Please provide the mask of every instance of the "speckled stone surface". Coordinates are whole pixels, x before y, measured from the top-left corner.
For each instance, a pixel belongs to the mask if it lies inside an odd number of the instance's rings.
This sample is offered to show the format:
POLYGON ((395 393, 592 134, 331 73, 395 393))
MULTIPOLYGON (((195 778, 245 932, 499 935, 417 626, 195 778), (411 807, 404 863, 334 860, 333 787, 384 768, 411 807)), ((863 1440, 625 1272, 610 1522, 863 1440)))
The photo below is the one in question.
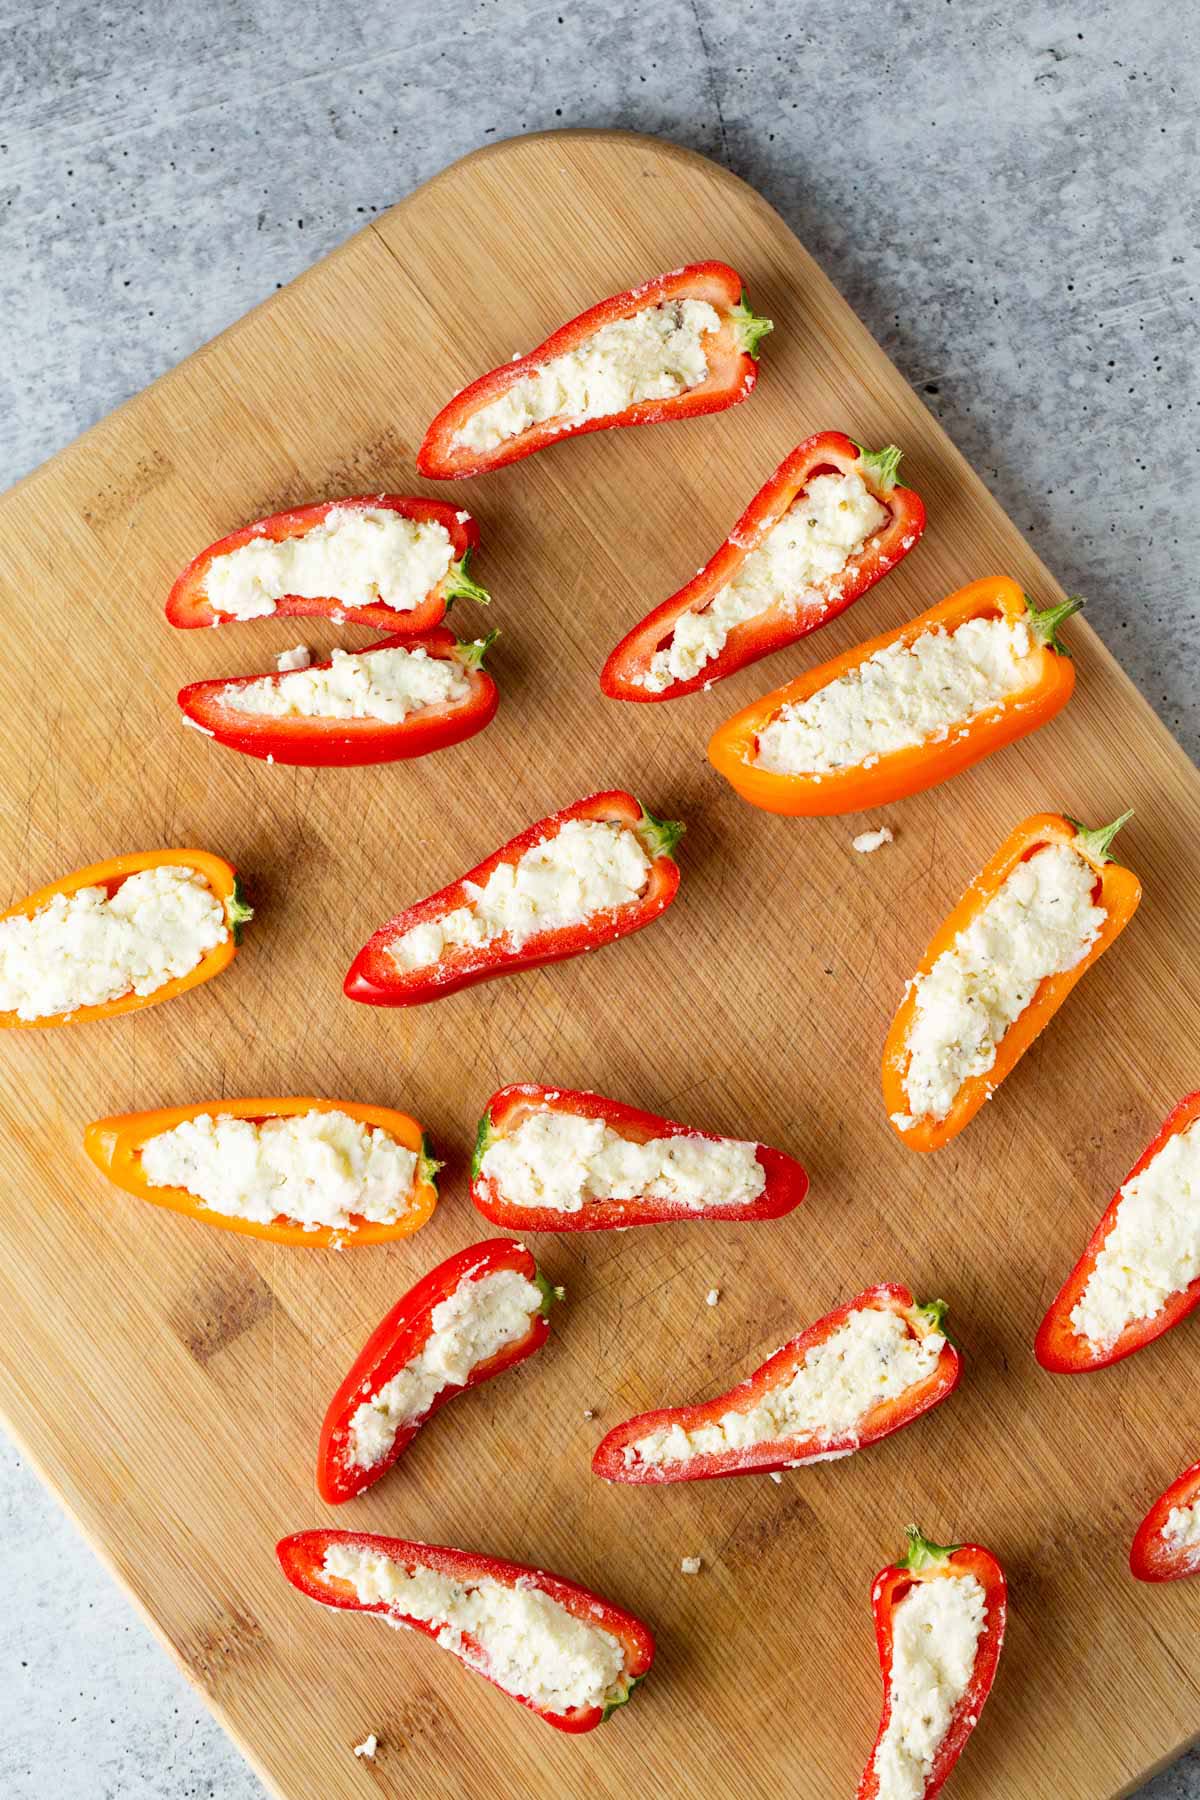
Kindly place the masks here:
MULTIPOLYGON (((715 156, 756 185, 795 227, 1069 590, 1089 595, 1091 620, 1192 755, 1200 748, 1197 568, 1200 564, 1197 154, 1200 12, 1154 0, 1034 0, 1003 8, 988 0, 608 0, 602 7, 563 0, 444 0, 437 8, 404 0, 215 0, 163 8, 54 0, 39 9, 0 0, 0 486, 15 479, 452 159, 487 141, 554 126, 606 125, 656 132, 715 156)), ((0 1792, 9 1800, 252 1800, 262 1788, 14 1450, 0 1453, 0 1792)), ((1157 1778, 1141 1800, 1200 1800, 1200 1756, 1157 1778)))

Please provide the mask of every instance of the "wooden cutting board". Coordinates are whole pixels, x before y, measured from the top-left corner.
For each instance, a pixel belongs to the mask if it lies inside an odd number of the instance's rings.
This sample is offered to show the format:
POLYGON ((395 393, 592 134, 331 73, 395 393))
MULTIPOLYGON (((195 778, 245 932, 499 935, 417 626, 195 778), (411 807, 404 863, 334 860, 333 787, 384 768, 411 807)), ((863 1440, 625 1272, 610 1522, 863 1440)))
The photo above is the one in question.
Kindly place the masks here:
POLYGON ((1100 1211, 1168 1106, 1198 1080, 1197 774, 1085 625, 1072 622, 1078 697, 1053 727, 939 790, 867 818, 790 823, 745 808, 703 760, 710 729, 756 694, 988 572, 1010 572, 1044 602, 1058 587, 780 219, 746 186, 705 160, 642 137, 571 132, 506 143, 455 165, 0 500, 3 902, 113 852, 197 842, 237 861, 258 910, 243 953, 220 980, 155 1011, 73 1030, 3 1034, 0 1403, 20 1441, 274 1791, 293 1800, 362 1795, 849 1796, 874 1735, 879 1699, 868 1592, 913 1517, 936 1539, 980 1538, 1010 1570, 1014 1615, 995 1696, 952 1786, 956 1800, 1106 1800, 1176 1752, 1200 1725, 1200 1582, 1155 1592, 1129 1579, 1126 1544, 1151 1495, 1200 1451, 1192 1325, 1120 1368, 1075 1382, 1042 1374, 1031 1357, 1035 1324, 1100 1211), (426 421, 454 389, 600 297, 690 259, 729 259, 776 326, 748 404, 694 424, 593 436, 449 491, 480 518, 503 707, 484 737, 419 763, 341 773, 265 767, 181 729, 174 691, 198 676, 266 670, 287 643, 333 641, 305 621, 179 634, 161 616, 171 577, 198 548, 245 520, 303 500, 366 490, 419 491, 412 458, 426 421), (369 1497, 333 1513, 312 1487, 317 1429, 328 1397, 375 1321, 427 1266, 491 1231, 468 1206, 465 1165, 484 1098, 520 1078, 592 1087, 717 1131, 764 1139, 803 1156, 813 1191, 796 1215, 769 1225, 688 1225, 537 1241, 538 1256, 570 1296, 536 1362, 454 1404, 369 1497), (1016 820, 1049 806, 1098 822, 1137 807, 1119 847, 1146 887, 1141 913, 979 1120, 935 1158, 910 1154, 887 1128, 878 1087, 879 1047, 905 980, 942 913, 1016 820), (651 708, 605 702, 596 671, 623 630, 701 564, 787 449, 825 426, 902 446, 930 528, 902 568, 817 638, 694 699, 651 708), (449 1162, 441 1210, 413 1241, 340 1254, 258 1245, 146 1207, 103 1183, 79 1148, 84 1122, 107 1112, 248 1092, 313 1093, 400 1105, 425 1120, 449 1162), (594 957, 395 1014, 345 1002, 341 974, 371 929, 545 812, 607 785, 631 786, 652 810, 688 820, 681 900, 654 929, 594 957), (276 1537, 322 1521, 480 1548, 569 1574, 644 1614, 660 1635, 657 1669, 630 1709, 588 1738, 561 1738, 427 1643, 309 1606, 276 1571, 276 1537), (598 1436, 630 1411, 719 1392, 805 1323, 882 1278, 948 1298, 967 1373, 957 1397, 917 1427, 854 1459, 785 1476, 647 1490, 606 1488, 588 1470, 598 1436), (870 858, 851 851, 853 833, 887 818, 897 841, 870 858), (373 1764, 350 1751, 371 1730, 382 1744, 373 1764))

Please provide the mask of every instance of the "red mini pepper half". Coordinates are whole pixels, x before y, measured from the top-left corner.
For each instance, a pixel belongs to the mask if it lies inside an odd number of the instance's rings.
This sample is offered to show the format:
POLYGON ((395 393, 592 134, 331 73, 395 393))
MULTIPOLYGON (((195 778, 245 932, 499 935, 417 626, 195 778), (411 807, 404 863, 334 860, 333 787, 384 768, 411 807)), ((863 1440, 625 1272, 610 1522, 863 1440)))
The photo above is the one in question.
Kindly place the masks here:
POLYGON ((603 301, 563 325, 530 353, 499 365, 460 391, 431 422, 417 456, 418 473, 434 479, 456 479, 494 470, 564 438, 598 430, 669 421, 724 410, 750 395, 757 378, 758 343, 772 328, 771 321, 755 316, 747 304, 740 275, 726 264, 705 261, 673 271, 603 301), (469 419, 550 360, 576 352, 602 328, 646 310, 688 300, 707 302, 720 314, 721 326, 706 346, 707 378, 673 397, 643 399, 615 412, 581 420, 563 416, 534 423, 488 450, 475 450, 454 441, 469 419))
POLYGON ((470 557, 479 540, 478 523, 468 514, 444 502, 391 494, 353 496, 304 506, 259 519, 223 537, 198 554, 175 581, 165 607, 169 623, 180 628, 205 627, 238 622, 228 615, 215 611, 207 598, 206 581, 212 562, 264 537, 276 543, 306 535, 336 510, 391 510, 418 523, 437 523, 450 536, 453 558, 446 574, 415 608, 403 611, 383 602, 346 608, 336 595, 325 598, 283 596, 268 616, 330 616, 410 637, 430 630, 440 622, 453 598, 468 598, 485 604, 491 596, 468 575, 470 557))
POLYGON ((563 1292, 552 1288, 523 1244, 504 1238, 479 1243, 462 1250, 433 1268, 403 1296, 376 1328, 333 1397, 321 1428, 316 1484, 322 1498, 333 1505, 349 1500, 377 1481, 401 1456, 426 1421, 458 1393, 492 1378, 537 1351, 548 1336, 550 1306, 563 1292), (433 1311, 467 1283, 476 1283, 509 1269, 539 1289, 540 1301, 530 1312, 526 1333, 474 1365, 463 1382, 447 1382, 424 1412, 398 1429, 388 1451, 368 1467, 354 1459, 351 1425, 358 1408, 368 1403, 421 1353, 434 1331, 433 1311))
POLYGON ((344 981, 347 997, 367 1004, 396 1006, 422 1004, 498 976, 574 957, 642 929, 672 904, 681 874, 671 854, 684 830, 682 823, 653 818, 628 791, 612 790, 591 795, 535 823, 453 883, 406 909, 376 931, 356 956, 344 981), (514 948, 506 935, 477 946, 448 946, 435 964, 404 970, 391 954, 393 945, 409 931, 473 904, 466 884, 481 888, 501 864, 515 865, 525 853, 553 837, 571 820, 606 821, 634 833, 651 863, 645 890, 625 906, 592 914, 582 923, 533 935, 514 948))
POLYGON ((648 614, 612 651, 601 672, 600 687, 611 698, 637 702, 661 702, 697 691, 802 638, 842 612, 878 582, 915 545, 925 526, 925 508, 916 492, 895 484, 901 452, 892 445, 874 454, 863 451, 841 432, 827 431, 808 438, 789 454, 751 501, 725 541, 692 580, 648 614), (703 612, 791 508, 802 504, 805 490, 818 475, 857 473, 890 517, 838 574, 803 596, 784 596, 754 616, 730 627, 722 648, 690 678, 675 680, 657 692, 645 685, 655 653, 669 644, 679 619, 688 612, 703 612))
POLYGON ((423 1568, 447 1577, 466 1590, 485 1578, 513 1589, 536 1589, 585 1625, 615 1637, 624 1654, 623 1666, 606 1702, 556 1713, 539 1707, 530 1699, 502 1686, 490 1672, 477 1644, 465 1633, 444 1644, 464 1665, 485 1677, 557 1729, 571 1733, 590 1731, 626 1702, 649 1671, 656 1653, 653 1635, 640 1619, 578 1584, 541 1570, 454 1548, 377 1535, 320 1528, 289 1535, 277 1544, 277 1555, 286 1578, 306 1596, 326 1606, 380 1615, 437 1640, 440 1624, 404 1615, 386 1601, 363 1602, 349 1582, 325 1572, 328 1549, 340 1545, 389 1558, 411 1572, 423 1568))
POLYGON ((1110 1346, 1102 1349, 1077 1334, 1070 1317, 1083 1295, 1108 1236, 1114 1228, 1126 1186, 1146 1169, 1171 1138, 1188 1129, 1200 1116, 1200 1090, 1183 1097, 1166 1117, 1155 1137, 1132 1168, 1106 1210, 1083 1253, 1046 1314, 1037 1334, 1035 1349, 1038 1362, 1052 1373, 1075 1374, 1105 1368, 1151 1343, 1189 1315, 1200 1303, 1200 1276, 1165 1299, 1159 1311, 1149 1317, 1132 1320, 1110 1346))
POLYGON ((690 1206, 679 1200, 649 1198, 586 1200, 577 1211, 519 1205, 506 1199, 481 1166, 487 1151, 496 1140, 515 1132, 528 1117, 544 1112, 599 1120, 622 1137, 637 1144, 668 1137, 685 1137, 717 1144, 729 1141, 667 1118, 654 1115, 597 1094, 535 1084, 513 1084, 492 1095, 479 1124, 472 1164, 471 1198, 478 1211, 490 1221, 510 1229, 561 1232, 614 1229, 679 1220, 713 1219, 733 1222, 777 1218, 793 1210, 803 1200, 809 1184, 806 1172, 800 1163, 784 1153, 759 1143, 755 1155, 766 1179, 762 1192, 752 1200, 735 1205, 690 1206))
MULTIPOLYGON (((221 744, 248 755, 285 765, 351 767, 410 759, 459 743, 485 729, 496 713, 500 697, 494 680, 483 668, 484 657, 498 633, 473 642, 459 641, 451 631, 439 627, 416 638, 397 633, 356 654, 365 659, 385 650, 422 651, 431 659, 456 663, 469 684, 469 692, 462 699, 421 707, 397 722, 368 718, 303 715, 275 716, 238 708, 239 690, 264 680, 276 685, 288 681, 290 672, 199 681, 182 688, 177 701, 186 719, 221 744)), ((321 671, 334 666, 329 660, 313 666, 321 671)))
POLYGON ((846 1456, 897 1431, 949 1397, 962 1373, 959 1352, 944 1338, 945 1303, 937 1301, 918 1307, 907 1287, 882 1283, 863 1292, 792 1339, 734 1388, 700 1404, 646 1412, 624 1422, 608 1433, 594 1452, 592 1471, 608 1481, 636 1484, 677 1482, 776 1471, 846 1456), (676 1426, 689 1433, 721 1422, 730 1412, 751 1412, 768 1394, 787 1387, 814 1348, 826 1341, 856 1313, 868 1309, 893 1312, 904 1321, 913 1340, 942 1339, 935 1366, 928 1375, 899 1394, 876 1403, 863 1413, 853 1430, 833 1437, 814 1434, 773 1439, 664 1461, 644 1462, 633 1447, 641 1440, 676 1426))
POLYGON ((977 1722, 992 1687, 1004 1639, 1007 1616, 1007 1585, 1003 1570, 993 1555, 980 1545, 939 1546, 926 1541, 916 1526, 909 1526, 907 1554, 897 1563, 884 1568, 877 1576, 872 1591, 872 1605, 884 1696, 883 1710, 875 1745, 860 1781, 855 1800, 879 1800, 881 1786, 875 1760, 890 1723, 892 1708, 893 1643, 896 1609, 917 1583, 973 1576, 983 1589, 985 1600, 984 1622, 976 1647, 973 1670, 968 1685, 954 1707, 948 1727, 936 1749, 920 1800, 932 1800, 947 1780, 977 1722))
POLYGON ((1130 1550, 1130 1569, 1135 1578, 1145 1582, 1160 1583, 1200 1573, 1200 1542, 1188 1541, 1190 1533, 1171 1528, 1171 1515, 1177 1511, 1187 1513, 1200 1503, 1200 1462, 1196 1462, 1180 1474, 1153 1503, 1138 1527, 1130 1550))

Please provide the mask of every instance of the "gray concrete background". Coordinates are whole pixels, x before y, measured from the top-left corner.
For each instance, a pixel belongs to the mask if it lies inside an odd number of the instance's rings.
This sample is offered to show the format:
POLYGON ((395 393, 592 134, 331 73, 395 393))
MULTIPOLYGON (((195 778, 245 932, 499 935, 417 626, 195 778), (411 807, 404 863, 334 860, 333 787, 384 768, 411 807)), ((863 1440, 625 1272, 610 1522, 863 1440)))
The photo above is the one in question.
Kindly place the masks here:
MULTIPOLYGON (((1028 0, 1020 7, 969 0, 596 0, 445 0, 435 8, 405 0, 205 0, 204 5, 0 1, 0 485, 17 478, 452 159, 485 142, 553 126, 610 125, 659 133, 722 160, 766 194, 823 264, 1069 590, 1089 595, 1091 620, 1193 756, 1200 748, 1196 575, 1200 554, 1196 300, 1200 266, 1196 139, 1200 73, 1200 12, 1155 0, 1028 0)), ((257 1800, 263 1790, 14 1450, 0 1446, 0 1792, 9 1799, 257 1800)), ((1200 1800, 1200 1755, 1151 1783, 1141 1800, 1200 1800)))

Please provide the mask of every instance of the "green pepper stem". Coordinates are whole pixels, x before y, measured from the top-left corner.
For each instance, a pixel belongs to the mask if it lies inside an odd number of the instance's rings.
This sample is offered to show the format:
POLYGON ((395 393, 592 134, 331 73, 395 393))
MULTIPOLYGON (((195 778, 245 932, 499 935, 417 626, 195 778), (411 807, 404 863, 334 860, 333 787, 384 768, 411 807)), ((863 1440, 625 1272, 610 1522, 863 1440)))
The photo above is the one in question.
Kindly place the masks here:
POLYGON ((774 329, 773 320, 754 314, 743 289, 737 305, 732 308, 730 314, 734 327, 735 340, 740 350, 757 362, 759 353, 758 347, 762 339, 774 329))
POLYGON ((869 477, 879 492, 886 495, 894 488, 903 453, 896 445, 887 445, 877 451, 869 451, 860 445, 855 445, 859 452, 859 470, 869 477))
POLYGON ((470 577, 469 570, 471 551, 467 550, 459 561, 452 562, 444 580, 443 593, 448 606, 455 599, 469 599, 481 604, 489 604, 491 599, 490 593, 470 577))
POLYGON ((940 1299, 918 1304, 914 1309, 915 1313, 931 1331, 946 1335, 944 1328, 949 1309, 948 1303, 940 1299))
POLYGON ((492 1139, 492 1120, 489 1112, 485 1112, 479 1121, 472 1156, 470 1171, 472 1181, 477 1180, 480 1173, 482 1161, 492 1139))
POLYGON ((1080 596, 1070 596, 1063 602, 1053 607, 1043 609, 1036 607, 1029 596, 1025 594, 1026 613, 1025 624, 1040 643, 1060 654, 1069 655, 1069 649, 1057 638, 1058 627, 1066 620, 1084 607, 1086 601, 1080 596))
POLYGON ((646 853, 652 860, 672 854, 686 830, 685 822, 659 819, 643 808, 640 822, 634 829, 646 853))
POLYGON ((1080 821, 1067 815, 1067 822, 1075 828, 1076 834, 1074 842, 1076 849, 1088 860, 1099 866, 1113 860, 1109 854, 1110 847, 1115 836, 1134 814, 1133 809, 1129 809, 1108 825, 1098 828, 1086 828, 1080 821))
POLYGON ((471 640, 457 639, 456 658, 465 668, 476 671, 483 669, 485 659, 500 634, 498 627, 487 634, 481 639, 471 640))
POLYGON ((443 1161, 437 1159, 433 1153, 433 1146, 428 1135, 423 1133, 422 1137, 417 1169, 418 1180, 433 1186, 436 1192, 438 1187, 437 1174, 445 1166, 443 1161))
POLYGON ((235 945, 240 944, 244 925, 254 917, 254 909, 244 900, 239 882, 235 878, 234 887, 224 903, 225 914, 235 945))
POLYGON ((915 1524, 905 1528, 908 1545, 906 1555, 897 1561, 896 1567, 914 1573, 945 1563, 960 1546, 956 1545, 938 1545, 926 1539, 915 1524))

